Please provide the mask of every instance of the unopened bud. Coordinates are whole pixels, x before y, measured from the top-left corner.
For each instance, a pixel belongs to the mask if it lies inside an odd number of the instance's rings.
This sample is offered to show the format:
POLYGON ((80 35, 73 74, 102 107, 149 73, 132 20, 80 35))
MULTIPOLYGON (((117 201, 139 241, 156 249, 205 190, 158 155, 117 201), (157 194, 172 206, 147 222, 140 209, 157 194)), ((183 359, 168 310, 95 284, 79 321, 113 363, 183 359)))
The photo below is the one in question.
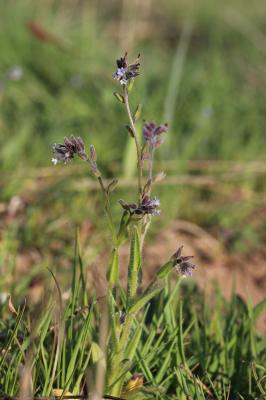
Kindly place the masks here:
POLYGON ((162 181, 166 176, 165 172, 161 171, 163 172, 158 173, 154 178, 154 183, 157 183, 162 181))
POLYGON ((113 179, 107 187, 107 192, 109 193, 113 191, 116 187, 118 182, 118 179, 113 179))
POLYGON ((123 96, 117 92, 114 92, 113 94, 118 101, 122 103, 126 103, 125 102, 124 96, 123 96))
POLYGON ((142 108, 141 104, 138 104, 134 113, 134 114, 133 118, 134 122, 138 121, 139 117, 140 118, 142 110, 142 108))
POLYGON ((126 128, 131 136, 132 137, 134 138, 134 133, 131 127, 129 126, 131 125, 125 125, 126 128))
POLYGON ((97 160, 97 155, 94 145, 91 144, 90 147, 90 152, 91 160, 94 162, 98 161, 97 160))
POLYGON ((11 295, 9 295, 8 304, 8 308, 10 312, 11 313, 16 315, 18 314, 13 304, 11 297, 11 295))

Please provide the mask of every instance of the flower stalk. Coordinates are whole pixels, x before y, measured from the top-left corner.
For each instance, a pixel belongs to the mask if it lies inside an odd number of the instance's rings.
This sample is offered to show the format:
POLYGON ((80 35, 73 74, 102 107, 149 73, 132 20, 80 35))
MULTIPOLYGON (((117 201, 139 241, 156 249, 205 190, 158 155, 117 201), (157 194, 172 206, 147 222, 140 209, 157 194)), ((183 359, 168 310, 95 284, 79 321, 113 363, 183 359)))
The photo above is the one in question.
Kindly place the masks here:
POLYGON ((126 85, 124 85, 124 100, 127 113, 129 120, 131 130, 133 138, 135 142, 136 149, 137 155, 137 160, 138 180, 138 195, 139 203, 141 202, 142 194, 142 169, 141 154, 141 150, 137 135, 137 131, 135 125, 132 115, 129 103, 129 99, 128 90, 126 85))

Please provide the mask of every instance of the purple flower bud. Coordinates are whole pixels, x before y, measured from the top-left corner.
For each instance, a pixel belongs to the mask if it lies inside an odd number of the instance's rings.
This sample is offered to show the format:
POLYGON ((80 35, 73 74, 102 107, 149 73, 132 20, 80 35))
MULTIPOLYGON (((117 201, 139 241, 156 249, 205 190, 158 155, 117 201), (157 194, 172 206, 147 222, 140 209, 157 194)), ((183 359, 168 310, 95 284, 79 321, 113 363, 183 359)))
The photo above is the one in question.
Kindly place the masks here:
POLYGON ((53 144, 52 149, 54 154, 54 158, 51 159, 55 166, 58 163, 62 161, 66 163, 71 160, 74 156, 76 154, 82 157, 85 153, 85 147, 84 143, 80 137, 76 137, 72 135, 70 138, 65 138, 63 144, 53 144))
POLYGON ((91 144, 90 147, 90 153, 92 161, 95 162, 97 161, 97 154, 95 148, 93 144, 91 144))
POLYGON ((171 259, 173 262, 175 269, 176 267, 176 271, 179 275, 186 276, 191 276, 192 274, 192 272, 195 268, 197 266, 187 261, 194 257, 192 256, 183 256, 181 255, 183 248, 183 246, 182 246, 177 249, 177 250, 173 255, 171 258, 171 259))
POLYGON ((163 142, 163 134, 167 132, 168 126, 166 123, 158 126, 152 121, 153 122, 145 123, 143 130, 143 133, 145 141, 153 148, 158 148, 163 142))
POLYGON ((127 203, 120 199, 120 203, 122 207, 128 211, 133 215, 137 215, 142 216, 147 214, 154 215, 159 215, 160 213, 160 208, 159 210, 160 205, 160 201, 157 197, 151 198, 147 195, 143 197, 142 201, 139 205, 135 203, 127 203))
POLYGON ((127 85, 128 82, 133 78, 139 75, 139 65, 140 67, 139 59, 140 55, 139 54, 135 62, 136 63, 130 64, 128 63, 127 58, 127 52, 125 52, 125 55, 116 61, 117 65, 117 69, 115 73, 113 75, 114 79, 118 80, 123 85, 127 85))

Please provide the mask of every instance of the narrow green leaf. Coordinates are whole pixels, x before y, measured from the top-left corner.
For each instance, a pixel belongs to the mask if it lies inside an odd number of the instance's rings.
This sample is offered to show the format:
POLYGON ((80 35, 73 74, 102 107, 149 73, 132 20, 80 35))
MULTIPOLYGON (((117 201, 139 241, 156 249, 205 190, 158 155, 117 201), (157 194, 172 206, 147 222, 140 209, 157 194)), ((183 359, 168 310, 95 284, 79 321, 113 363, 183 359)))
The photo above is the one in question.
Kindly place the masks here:
POLYGON ((6 345, 2 351, 2 356, 0 360, 0 372, 2 367, 2 366, 8 354, 9 350, 10 347, 15 339, 17 334, 18 328, 20 324, 25 310, 26 305, 26 301, 19 311, 17 316, 16 319, 15 325, 11 335, 6 345))
POLYGON ((138 280, 138 276, 141 265, 141 256, 140 243, 139 234, 136 226, 134 226, 132 235, 130 253, 130 260, 128 270, 128 290, 129 300, 133 299, 135 297, 137 290, 138 280))
POLYGON ((87 356, 83 362, 82 368, 80 369, 80 373, 75 382, 75 385, 72 392, 74 393, 72 394, 78 395, 80 392, 80 388, 82 379, 84 378, 84 374, 88 366, 89 361, 91 356, 91 348, 90 350, 87 355, 87 356))
POLYGON ((133 360, 134 357, 140 341, 142 333, 142 326, 138 325, 132 337, 129 342, 125 352, 125 358, 131 360, 133 360))
POLYGON ((169 261, 163 265, 158 271, 156 275, 157 275, 158 278, 162 279, 166 277, 173 268, 173 262, 171 261, 169 261))
POLYGON ((113 94, 118 101, 122 103, 126 103, 125 102, 124 96, 117 92, 114 92, 113 94))
POLYGON ((165 353, 165 358, 155 378, 156 383, 159 384, 161 383, 165 376, 170 375, 166 372, 169 370, 171 370, 171 365, 172 351, 175 345, 175 341, 174 340, 168 351, 166 352, 165 353))
MULTIPOLYGON (((82 353, 82 349, 86 344, 85 339, 89 332, 89 326, 91 319, 91 312, 89 312, 87 316, 83 326, 78 336, 75 346, 71 355, 71 358, 68 365, 66 376, 66 382, 70 382, 69 381, 74 372, 78 358, 78 355, 82 353)), ((68 390, 68 385, 67 388, 68 390)))
POLYGON ((116 187, 118 183, 118 179, 113 179, 108 185, 106 189, 108 194, 115 190, 116 187))
POLYGON ((134 303, 129 309, 129 313, 135 313, 139 311, 140 309, 144 307, 147 302, 148 302, 162 290, 162 287, 157 288, 153 289, 145 294, 134 303))
POLYGON ((142 371, 145 376, 146 380, 152 382, 155 386, 155 381, 152 373, 147 362, 146 361, 142 356, 139 350, 137 348, 136 354, 138 362, 139 365, 142 371))
POLYGON ((130 214, 126 209, 123 213, 120 223, 119 231, 118 232, 117 237, 117 241, 118 245, 122 244, 125 240, 127 238, 128 232, 128 226, 130 222, 130 214))
POLYGON ((120 336, 121 328, 122 324, 120 322, 120 317, 116 311, 116 303, 113 295, 111 290, 109 290, 108 293, 108 300, 109 318, 110 322, 109 322, 111 335, 110 336, 110 344, 109 342, 110 351, 116 351, 118 346, 118 340, 120 336))
POLYGON ((116 284, 118 280, 119 270, 119 264, 118 249, 116 248, 115 247, 112 251, 110 261, 107 277, 108 281, 111 285, 115 285, 116 284))
POLYGON ((134 113, 133 118, 134 122, 137 122, 139 119, 141 115, 142 108, 141 104, 138 104, 134 113))
POLYGON ((253 320, 256 321, 264 311, 265 309, 266 311, 266 298, 264 299, 253 308, 253 320))
POLYGON ((182 302, 180 302, 179 317, 179 327, 178 342, 178 346, 180 355, 183 365, 184 365, 188 368, 186 361, 185 353, 184 349, 184 345, 183 326, 183 307, 182 302))

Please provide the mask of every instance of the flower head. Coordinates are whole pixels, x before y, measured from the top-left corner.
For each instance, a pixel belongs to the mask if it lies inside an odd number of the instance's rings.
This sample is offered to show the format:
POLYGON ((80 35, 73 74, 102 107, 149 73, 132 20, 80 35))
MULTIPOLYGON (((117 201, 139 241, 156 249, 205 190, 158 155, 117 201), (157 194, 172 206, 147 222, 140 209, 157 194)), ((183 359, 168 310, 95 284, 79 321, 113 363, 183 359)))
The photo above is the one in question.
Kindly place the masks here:
POLYGON ((145 141, 153 148, 158 148, 163 142, 163 134, 167 132, 168 126, 166 123, 158 126, 152 121, 152 122, 145 123, 144 127, 143 128, 143 133, 145 141))
POLYGON ((58 163, 62 161, 66 163, 73 158, 75 154, 79 155, 81 157, 85 155, 85 146, 83 141, 80 137, 76 137, 72 135, 70 138, 65 138, 63 144, 53 144, 52 149, 54 154, 54 158, 51 159, 55 166, 58 163))
POLYGON ((177 250, 173 255, 171 258, 171 259, 173 262, 176 269, 176 271, 179 275, 186 276, 190 276, 192 275, 192 271, 195 269, 196 265, 193 264, 188 261, 189 260, 194 257, 192 256, 183 256, 181 255, 183 248, 183 246, 182 246, 177 249, 177 250))
POLYGON ((139 59, 140 55, 139 54, 136 60, 133 64, 129 64, 127 58, 127 52, 125 52, 125 55, 116 61, 117 65, 117 69, 115 73, 113 75, 114 79, 117 79, 123 85, 127 85, 128 81, 133 78, 139 75, 139 65, 140 67, 139 59))
POLYGON ((132 214, 142 216, 146 214, 155 215, 159 215, 160 213, 160 208, 159 210, 160 205, 160 201, 157 197, 151 198, 148 195, 144 196, 140 204, 132 203, 127 203, 120 199, 120 203, 123 208, 127 210, 132 214))

